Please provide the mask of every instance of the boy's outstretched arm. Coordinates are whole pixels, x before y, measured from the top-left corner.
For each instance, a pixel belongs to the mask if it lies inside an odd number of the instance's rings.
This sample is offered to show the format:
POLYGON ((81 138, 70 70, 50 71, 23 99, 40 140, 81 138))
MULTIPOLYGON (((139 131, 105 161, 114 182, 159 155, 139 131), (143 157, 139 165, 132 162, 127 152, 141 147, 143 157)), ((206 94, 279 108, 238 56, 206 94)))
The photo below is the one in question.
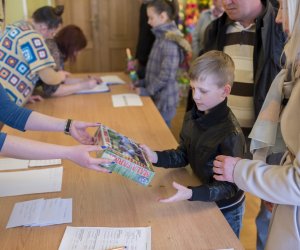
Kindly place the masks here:
POLYGON ((171 196, 168 198, 163 199, 159 199, 159 202, 167 203, 171 202, 175 202, 179 201, 186 200, 190 199, 192 196, 192 190, 184 186, 177 183, 178 182, 173 182, 173 186, 176 190, 177 188, 177 193, 172 196, 171 196))

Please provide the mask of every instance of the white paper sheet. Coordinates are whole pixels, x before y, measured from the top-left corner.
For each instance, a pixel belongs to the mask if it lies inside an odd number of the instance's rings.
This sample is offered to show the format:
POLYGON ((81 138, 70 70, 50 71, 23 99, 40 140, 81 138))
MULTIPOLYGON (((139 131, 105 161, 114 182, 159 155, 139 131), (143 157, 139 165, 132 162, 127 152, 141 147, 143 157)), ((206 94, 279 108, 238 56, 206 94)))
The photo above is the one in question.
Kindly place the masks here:
POLYGON ((16 203, 11 214, 8 222, 6 228, 16 227, 21 226, 44 226, 57 224, 68 223, 72 223, 72 199, 52 198, 54 199, 40 199, 27 201, 16 203))
POLYGON ((10 217, 7 225, 6 228, 16 227, 25 225, 26 226, 37 223, 40 216, 41 211, 44 199, 36 199, 38 200, 34 200, 16 203, 13 209, 12 213, 10 217))
POLYGON ((11 170, 24 169, 28 168, 29 160, 23 160, 11 158, 0 158, 0 171, 5 170, 11 170))
POLYGON ((151 227, 122 228, 96 227, 70 227, 68 226, 65 231, 62 241, 60 245, 59 250, 86 250, 84 249, 93 250, 106 250, 122 246, 126 246, 128 250, 151 250, 151 227))
POLYGON ((110 89, 107 85, 106 83, 102 83, 98 85, 95 88, 91 89, 82 90, 75 93, 78 94, 90 94, 94 93, 109 92, 110 90, 110 89))
POLYGON ((142 100, 141 99, 139 95, 135 94, 119 94, 117 95, 112 95, 112 100, 114 108, 115 107, 136 106, 143 106, 142 100))
POLYGON ((0 197, 19 195, 49 192, 56 192, 61 191, 63 169, 62 165, 61 167, 45 169, 37 170, 29 170, 25 171, 13 172, 0 173, 0 197))
POLYGON ((62 163, 61 159, 51 159, 47 160, 30 160, 29 163, 29 167, 38 167, 45 166, 56 165, 60 165, 62 163))
POLYGON ((102 76, 100 77, 103 82, 109 85, 118 84, 125 84, 125 82, 119 77, 115 75, 105 75, 107 76, 102 76))

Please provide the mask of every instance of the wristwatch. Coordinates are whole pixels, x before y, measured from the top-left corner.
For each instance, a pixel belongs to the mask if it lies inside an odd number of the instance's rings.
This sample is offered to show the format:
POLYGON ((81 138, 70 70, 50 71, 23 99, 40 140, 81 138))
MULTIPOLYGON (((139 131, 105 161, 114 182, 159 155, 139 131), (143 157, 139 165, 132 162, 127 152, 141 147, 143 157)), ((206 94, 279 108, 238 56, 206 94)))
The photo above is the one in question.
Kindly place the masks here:
POLYGON ((67 135, 70 135, 70 128, 72 123, 72 119, 68 119, 64 129, 64 133, 67 135))

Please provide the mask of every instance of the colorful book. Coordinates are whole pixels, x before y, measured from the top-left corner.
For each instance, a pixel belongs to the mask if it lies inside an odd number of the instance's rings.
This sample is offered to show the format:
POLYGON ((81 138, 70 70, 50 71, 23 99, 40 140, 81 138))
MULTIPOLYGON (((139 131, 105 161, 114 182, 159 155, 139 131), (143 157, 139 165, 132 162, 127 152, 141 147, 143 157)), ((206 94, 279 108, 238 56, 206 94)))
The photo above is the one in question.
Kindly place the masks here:
POLYGON ((114 159, 114 163, 102 164, 102 166, 110 170, 128 178, 142 185, 146 186, 150 183, 154 176, 154 171, 151 162, 147 158, 144 152, 137 143, 125 136, 101 124, 97 130, 95 135, 96 143, 101 144, 108 147, 97 154, 97 157, 101 158, 110 159, 114 159))

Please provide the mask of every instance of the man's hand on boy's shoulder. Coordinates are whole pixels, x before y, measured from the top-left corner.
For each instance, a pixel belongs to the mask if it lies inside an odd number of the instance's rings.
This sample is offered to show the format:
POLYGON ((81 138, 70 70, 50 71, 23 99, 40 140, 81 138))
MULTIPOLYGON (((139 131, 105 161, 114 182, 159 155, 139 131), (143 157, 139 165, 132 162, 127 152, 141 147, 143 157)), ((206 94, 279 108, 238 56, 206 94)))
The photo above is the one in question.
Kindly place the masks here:
POLYGON ((159 199, 159 202, 167 203, 171 202, 175 202, 179 201, 186 200, 190 199, 192 196, 192 190, 176 182, 173 182, 173 186, 177 191, 177 193, 172 196, 168 198, 163 199, 159 199))

